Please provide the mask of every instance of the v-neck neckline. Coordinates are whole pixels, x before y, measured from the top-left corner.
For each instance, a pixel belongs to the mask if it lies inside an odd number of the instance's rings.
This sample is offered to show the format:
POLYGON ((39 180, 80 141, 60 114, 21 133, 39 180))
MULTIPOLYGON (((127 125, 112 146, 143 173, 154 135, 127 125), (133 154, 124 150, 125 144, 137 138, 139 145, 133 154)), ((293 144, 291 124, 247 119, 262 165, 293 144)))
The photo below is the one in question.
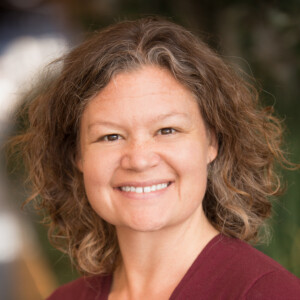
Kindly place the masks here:
MULTIPOLYGON (((175 300, 185 286, 193 275, 195 271, 199 268, 199 265, 201 265, 201 261, 204 261, 206 257, 213 247, 217 245, 223 238, 224 236, 220 233, 219 233, 208 242, 207 244, 199 254, 194 261, 180 281, 173 291, 169 299, 170 300, 175 300)), ((101 297, 97 299, 101 300, 99 299, 104 299, 108 300, 109 295, 111 288, 113 279, 113 275, 112 274, 108 276, 107 276, 103 279, 101 295, 103 295, 103 298, 101 297)))

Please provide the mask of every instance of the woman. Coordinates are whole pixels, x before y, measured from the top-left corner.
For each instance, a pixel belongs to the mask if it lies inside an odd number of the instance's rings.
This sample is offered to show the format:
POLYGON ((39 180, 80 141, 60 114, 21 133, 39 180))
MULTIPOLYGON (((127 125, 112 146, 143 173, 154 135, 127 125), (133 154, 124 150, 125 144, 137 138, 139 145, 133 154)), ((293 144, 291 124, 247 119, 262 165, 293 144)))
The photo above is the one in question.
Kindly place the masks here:
POLYGON ((271 110, 260 107, 255 89, 244 81, 205 44, 183 28, 168 21, 155 18, 146 18, 135 21, 122 22, 101 31, 65 56, 60 74, 47 90, 28 105, 29 129, 14 141, 20 144, 29 169, 29 176, 33 185, 32 199, 39 197, 39 207, 47 210, 50 217, 50 237, 55 246, 68 253, 78 268, 85 276, 60 288, 51 295, 49 299, 245 299, 300 299, 300 284, 298 279, 272 260, 244 242, 258 240, 258 232, 271 212, 270 197, 279 194, 280 183, 274 169, 274 162, 287 163, 280 148, 281 127, 279 121, 271 114, 271 110))

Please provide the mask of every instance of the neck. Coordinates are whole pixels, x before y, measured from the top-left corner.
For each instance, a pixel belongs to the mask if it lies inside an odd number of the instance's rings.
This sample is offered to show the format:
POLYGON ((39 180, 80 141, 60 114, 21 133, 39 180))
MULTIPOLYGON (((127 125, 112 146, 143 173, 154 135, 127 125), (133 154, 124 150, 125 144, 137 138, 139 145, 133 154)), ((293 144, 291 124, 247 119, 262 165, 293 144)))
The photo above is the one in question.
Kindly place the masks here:
POLYGON ((123 227, 117 227, 117 232, 122 258, 122 263, 116 271, 114 275, 114 280, 112 290, 112 294, 123 295, 118 299, 168 299, 175 288, 199 254, 211 239, 219 233, 209 224, 202 210, 194 218, 184 223, 174 225, 160 230, 149 232, 142 232, 136 231, 123 227))

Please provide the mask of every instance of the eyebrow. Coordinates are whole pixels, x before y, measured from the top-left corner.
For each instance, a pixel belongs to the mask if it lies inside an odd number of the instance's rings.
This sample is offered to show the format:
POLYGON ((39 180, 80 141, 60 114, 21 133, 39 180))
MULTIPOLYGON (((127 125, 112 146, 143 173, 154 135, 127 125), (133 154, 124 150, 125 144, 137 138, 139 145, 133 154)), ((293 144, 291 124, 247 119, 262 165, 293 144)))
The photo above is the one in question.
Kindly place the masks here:
MULTIPOLYGON (((149 122, 152 123, 159 121, 162 121, 169 118, 176 117, 178 116, 183 117, 189 121, 190 121, 190 117, 188 114, 184 113, 176 112, 171 112, 173 113, 161 114, 154 119, 149 122)), ((103 126, 113 126, 119 128, 121 128, 121 126, 117 123, 113 121, 99 120, 96 121, 88 125, 88 130, 89 130, 93 127, 98 125, 103 126)))

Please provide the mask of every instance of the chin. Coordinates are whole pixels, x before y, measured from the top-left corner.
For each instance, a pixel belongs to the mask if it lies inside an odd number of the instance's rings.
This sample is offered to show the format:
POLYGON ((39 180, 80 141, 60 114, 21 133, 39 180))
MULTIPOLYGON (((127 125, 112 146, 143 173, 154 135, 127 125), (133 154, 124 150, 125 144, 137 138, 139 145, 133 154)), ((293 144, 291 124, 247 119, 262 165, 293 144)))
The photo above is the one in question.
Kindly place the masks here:
MULTIPOLYGON (((148 220, 144 218, 143 219, 139 219, 135 218, 134 220, 130 220, 132 221, 121 225, 123 227, 125 227, 133 231, 142 232, 155 232, 163 229, 163 228, 167 227, 167 223, 162 220, 148 220)), ((115 226, 118 227, 118 226, 119 225, 115 226)))

